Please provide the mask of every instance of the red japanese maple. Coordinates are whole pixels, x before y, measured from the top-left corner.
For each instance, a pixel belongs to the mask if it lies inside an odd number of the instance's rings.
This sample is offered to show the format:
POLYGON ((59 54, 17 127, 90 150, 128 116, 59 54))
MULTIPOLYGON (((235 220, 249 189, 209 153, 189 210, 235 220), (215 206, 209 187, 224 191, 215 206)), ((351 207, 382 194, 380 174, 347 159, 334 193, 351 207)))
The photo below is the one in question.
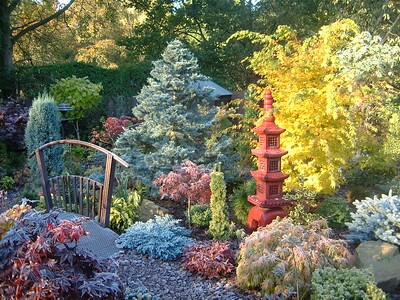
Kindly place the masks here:
POLYGON ((211 195, 210 186, 210 170, 208 170, 198 167, 195 163, 188 160, 180 166, 175 167, 172 171, 167 174, 163 174, 154 181, 154 186, 160 186, 160 193, 162 198, 168 197, 172 200, 177 201, 191 201, 192 203, 209 204, 211 195))

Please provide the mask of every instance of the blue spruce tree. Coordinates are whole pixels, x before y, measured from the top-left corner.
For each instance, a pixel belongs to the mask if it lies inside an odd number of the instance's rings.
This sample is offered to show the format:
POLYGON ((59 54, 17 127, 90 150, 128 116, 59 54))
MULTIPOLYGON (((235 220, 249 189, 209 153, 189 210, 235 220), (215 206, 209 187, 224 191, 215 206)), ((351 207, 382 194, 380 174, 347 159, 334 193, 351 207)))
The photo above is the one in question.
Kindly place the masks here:
POLYGON ((148 84, 143 87, 137 98, 138 104, 133 110, 133 114, 142 121, 135 127, 127 130, 117 140, 115 150, 121 154, 131 165, 136 177, 148 186, 161 173, 169 172, 172 168, 188 159, 195 162, 205 163, 204 159, 206 151, 205 143, 209 130, 213 124, 216 111, 213 107, 212 88, 200 88, 199 81, 208 79, 200 73, 196 58, 184 46, 179 40, 173 40, 166 48, 161 59, 153 63, 154 67, 148 79, 148 84))

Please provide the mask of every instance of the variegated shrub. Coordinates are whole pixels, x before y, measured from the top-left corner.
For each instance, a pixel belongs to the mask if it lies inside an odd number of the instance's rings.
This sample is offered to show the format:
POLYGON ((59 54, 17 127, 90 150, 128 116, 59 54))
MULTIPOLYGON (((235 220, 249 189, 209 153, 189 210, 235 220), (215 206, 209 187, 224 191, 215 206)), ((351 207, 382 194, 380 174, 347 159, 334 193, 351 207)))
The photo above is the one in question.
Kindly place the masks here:
POLYGON ((240 287, 247 289, 257 289, 266 295, 282 292, 297 292, 300 297, 309 289, 312 273, 318 268, 330 266, 338 268, 353 265, 353 256, 345 246, 345 241, 341 240, 329 239, 330 231, 325 220, 315 221, 307 226, 296 225, 285 219, 281 221, 275 220, 269 225, 254 232, 244 240, 240 248, 237 272, 237 280, 240 287))

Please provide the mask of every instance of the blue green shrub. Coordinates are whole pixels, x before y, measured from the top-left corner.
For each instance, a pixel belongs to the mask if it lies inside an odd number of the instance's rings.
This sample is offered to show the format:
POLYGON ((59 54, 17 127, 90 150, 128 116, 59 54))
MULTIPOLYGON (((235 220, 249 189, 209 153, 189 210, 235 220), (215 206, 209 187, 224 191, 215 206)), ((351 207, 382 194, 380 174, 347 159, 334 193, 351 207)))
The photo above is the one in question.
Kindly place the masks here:
POLYGON ((148 255, 153 258, 167 261, 176 259, 182 255, 184 247, 194 242, 189 236, 191 232, 187 229, 178 225, 180 221, 175 219, 170 215, 165 216, 155 216, 155 218, 145 222, 137 222, 120 235, 116 242, 118 248, 132 249, 141 254, 148 255))
MULTIPOLYGON (((29 117, 25 133, 25 141, 28 153, 32 152, 37 148, 49 142, 61 139, 61 126, 58 108, 53 98, 49 94, 44 93, 35 98, 29 113, 29 117)), ((63 150, 63 146, 53 146, 44 150, 45 161, 48 168, 49 175, 53 176, 60 175, 63 169, 63 163, 62 159, 63 150)), ((35 158, 32 158, 29 162, 30 167, 34 174, 34 178, 39 179, 37 164, 35 158)))
POLYGON ((400 245, 400 228, 399 224, 400 216, 400 200, 399 196, 395 195, 390 191, 388 195, 382 194, 380 199, 377 195, 372 198, 367 197, 367 198, 361 201, 357 200, 353 202, 356 208, 356 212, 350 214, 353 222, 346 223, 350 230, 358 235, 361 240, 365 240, 376 239, 397 245, 400 245))

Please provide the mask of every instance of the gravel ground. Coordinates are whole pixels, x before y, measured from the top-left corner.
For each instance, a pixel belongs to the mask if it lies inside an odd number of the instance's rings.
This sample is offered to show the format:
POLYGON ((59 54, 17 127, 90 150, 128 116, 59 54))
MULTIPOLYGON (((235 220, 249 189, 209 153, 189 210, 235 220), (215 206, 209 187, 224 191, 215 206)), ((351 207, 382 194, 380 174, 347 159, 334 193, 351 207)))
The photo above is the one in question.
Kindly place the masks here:
POLYGON ((157 296, 161 299, 174 300, 204 299, 209 300, 213 299, 218 300, 233 300, 240 299, 247 300, 260 298, 255 295, 248 294, 234 287, 234 279, 208 280, 182 269, 180 263, 175 261, 171 262, 162 261, 136 254, 132 251, 122 250, 113 257, 116 265, 116 272, 126 288, 127 287, 136 288, 140 286, 145 286, 153 296, 157 296))

